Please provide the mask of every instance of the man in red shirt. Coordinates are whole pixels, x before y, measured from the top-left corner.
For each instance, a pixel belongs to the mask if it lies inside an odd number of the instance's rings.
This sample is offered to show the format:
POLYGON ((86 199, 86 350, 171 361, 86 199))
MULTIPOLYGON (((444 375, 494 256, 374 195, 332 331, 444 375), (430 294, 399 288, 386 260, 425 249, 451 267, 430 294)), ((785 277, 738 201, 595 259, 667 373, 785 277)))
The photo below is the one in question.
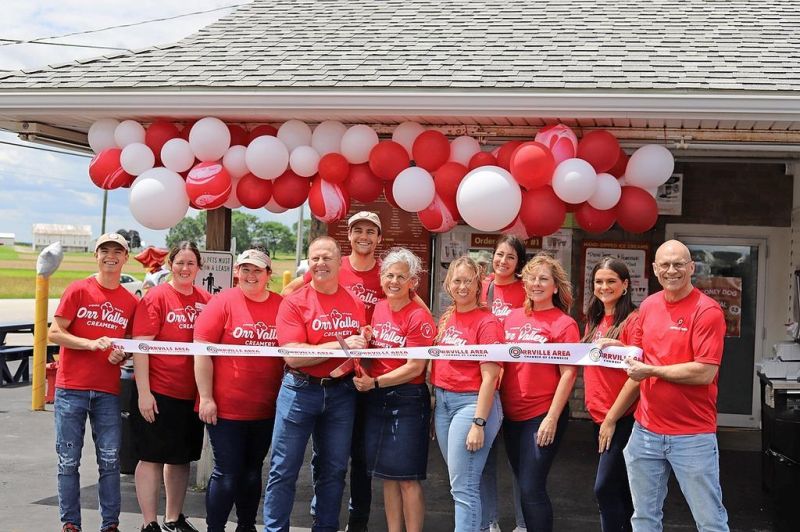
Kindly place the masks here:
MULTIPOLYGON (((333 379, 329 374, 343 362, 341 358, 312 357, 285 357, 287 367, 278 396, 269 473, 264 502, 264 516, 265 532, 276 532, 288 530, 295 493, 295 485, 309 437, 313 435, 313 446, 317 459, 317 471, 314 483, 315 502, 314 531, 333 532, 339 529, 339 511, 351 445, 356 396, 351 373, 333 379)), ((368 339, 360 333, 366 324, 364 302, 340 284, 341 253, 336 241, 327 236, 315 239, 309 247, 310 282, 286 297, 280 305, 277 318, 278 341, 280 346, 298 348, 340 348, 336 336, 343 338, 350 349, 366 348, 368 339)))
POLYGON ((62 532, 79 532, 81 527, 79 466, 81 458, 87 415, 90 421, 97 454, 99 473, 98 489, 103 531, 117 531, 121 503, 119 451, 121 443, 121 422, 119 398, 120 384, 120 364, 125 358, 125 352, 111 348, 112 340, 129 335, 137 299, 120 285, 121 271, 128 258, 128 243, 120 234, 110 233, 98 237, 94 254, 98 265, 98 273, 92 277, 74 282, 67 288, 62 296, 48 335, 48 340, 61 346, 56 384, 55 407, 56 448, 58 456, 58 493, 62 532))
POLYGON ((624 453, 634 505, 633 531, 662 531, 663 506, 670 470, 674 472, 700 531, 728 531, 727 513, 722 501, 716 433, 716 409, 718 370, 721 362, 726 328, 724 316, 719 304, 692 286, 691 279, 695 266, 687 246, 673 239, 660 246, 655 255, 654 272, 664 290, 648 297, 639 308, 640 319, 633 332, 633 341, 644 350, 643 362, 629 359, 627 372, 630 378, 640 383, 640 401, 635 414, 636 423, 624 453))

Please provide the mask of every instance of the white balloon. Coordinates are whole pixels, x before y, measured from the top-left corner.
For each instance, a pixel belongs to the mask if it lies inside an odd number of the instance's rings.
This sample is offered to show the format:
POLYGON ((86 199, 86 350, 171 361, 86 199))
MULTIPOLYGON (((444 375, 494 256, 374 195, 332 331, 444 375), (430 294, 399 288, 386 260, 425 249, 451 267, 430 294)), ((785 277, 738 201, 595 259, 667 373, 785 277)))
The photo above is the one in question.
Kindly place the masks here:
POLYGON ((138 222, 149 229, 162 230, 171 228, 184 218, 189 208, 189 199, 185 189, 185 184, 180 175, 166 168, 158 167, 146 171, 136 178, 131 187, 129 203, 131 213, 138 222))
POLYGON ((311 144, 312 134, 310 127, 305 123, 299 120, 289 120, 280 126, 277 133, 277 138, 281 140, 287 148, 289 152, 300 146, 307 146, 311 144))
POLYGON ((618 184, 619 182, 620 187, 628 185, 626 177, 624 175, 618 179, 618 184))
POLYGON ((250 172, 246 164, 246 146, 236 145, 230 147, 223 157, 222 162, 223 166, 228 172, 232 178, 239 178, 250 172))
POLYGON ((460 136, 451 141, 450 161, 457 162, 465 166, 468 166, 470 159, 477 153, 481 151, 480 143, 475 139, 469 136, 460 136))
POLYGON ((120 155, 120 163, 123 169, 130 175, 137 176, 154 167, 155 161, 155 157, 152 151, 147 145, 140 143, 132 143, 123 148, 120 155))
POLYGON ((282 213, 288 210, 288 208, 283 207, 276 202, 272 197, 265 207, 266 210, 273 213, 282 213))
POLYGON ((367 162, 369 158, 369 154, 371 150, 379 141, 377 133, 370 127, 366 125, 360 124, 351 127, 346 131, 341 140, 341 154, 352 164, 358 164, 367 162))
POLYGON ((246 163, 251 173, 262 179, 275 179, 285 172, 288 166, 289 160, 289 153, 282 141, 275 137, 271 136, 260 136, 253 140, 246 149, 246 163))
POLYGON ((117 144, 114 135, 116 129, 120 122, 114 119, 101 119, 94 122, 90 127, 88 133, 88 141, 91 148, 95 153, 99 153, 105 149, 117 147, 117 144))
POLYGON ((225 123, 220 119, 213 117, 206 117, 197 121, 192 127, 189 134, 189 143, 195 155, 200 162, 216 161, 222 158, 230 147, 231 139, 230 131, 225 123))
POLYGON ((317 173, 320 157, 317 151, 312 146, 299 146, 290 153, 289 165, 293 172, 300 176, 306 177, 310 177, 317 173))
POLYGON ((459 185, 456 197, 457 207, 463 219, 473 228, 484 231, 499 231, 512 223, 519 213, 522 201, 522 194, 519 185, 510 173, 504 169, 496 166, 483 166, 473 170, 466 175, 459 185))
POLYGON ((175 138, 166 142, 162 148, 161 153, 161 159, 163 166, 174 172, 180 173, 190 169, 194 164, 195 156, 189 144, 189 142, 181 138, 175 138))
POLYGON ((419 134, 425 131, 425 128, 421 125, 415 122, 403 122, 396 127, 392 135, 392 140, 402 145, 407 151, 410 157, 412 157, 412 152, 413 144, 419 134))
POLYGON ((226 201, 222 206, 232 210, 237 208, 242 207, 242 203, 239 201, 237 193, 238 184, 241 178, 242 177, 232 178, 231 191, 226 201))
POLYGON ((325 121, 316 126, 312 134, 311 142, 311 146, 319 153, 320 157, 330 153, 340 153, 342 137, 347 130, 346 126, 340 122, 331 120, 325 121))
POLYGON ((643 146, 636 150, 630 158, 625 173, 627 184, 646 189, 659 186, 665 183, 674 172, 674 158, 670 151, 662 145, 652 144, 643 146))
POLYGON ((145 143, 145 128, 139 123, 133 120, 125 120, 117 126, 114 132, 114 138, 117 146, 123 148, 132 143, 145 143))
POLYGON ((597 210, 607 210, 613 208, 618 202, 621 196, 621 186, 619 182, 613 175, 606 173, 597 174, 597 185, 594 194, 588 199, 588 203, 597 210))
POLYGON ((658 190, 658 186, 654 187, 647 188, 643 189, 645 190, 652 196, 656 199, 659 199, 657 198, 658 190))
POLYGON ((581 159, 575 158, 567 159, 558 164, 553 174, 552 185, 554 191, 559 198, 568 203, 577 204, 588 200, 595 193, 597 182, 597 175, 593 167, 587 162, 581 159))
POLYGON ((423 210, 433 202, 435 195, 435 187, 433 178, 429 172, 422 168, 418 167, 411 167, 403 170, 399 173, 393 182, 392 189, 392 196, 399 207, 404 210, 410 212, 418 212, 423 210))

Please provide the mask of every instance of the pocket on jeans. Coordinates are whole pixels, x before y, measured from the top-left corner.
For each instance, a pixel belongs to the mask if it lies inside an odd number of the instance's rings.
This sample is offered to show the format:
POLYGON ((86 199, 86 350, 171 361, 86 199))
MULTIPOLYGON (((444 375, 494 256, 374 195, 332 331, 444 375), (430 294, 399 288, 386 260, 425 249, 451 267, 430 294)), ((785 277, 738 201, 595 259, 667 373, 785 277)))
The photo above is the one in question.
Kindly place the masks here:
POLYGON ((414 399, 418 399, 424 396, 429 396, 427 386, 423 385, 400 385, 388 392, 387 393, 387 398, 414 399))
POLYGON ((292 389, 301 389, 307 387, 309 383, 308 379, 290 372, 286 372, 283 379, 283 384, 292 389))

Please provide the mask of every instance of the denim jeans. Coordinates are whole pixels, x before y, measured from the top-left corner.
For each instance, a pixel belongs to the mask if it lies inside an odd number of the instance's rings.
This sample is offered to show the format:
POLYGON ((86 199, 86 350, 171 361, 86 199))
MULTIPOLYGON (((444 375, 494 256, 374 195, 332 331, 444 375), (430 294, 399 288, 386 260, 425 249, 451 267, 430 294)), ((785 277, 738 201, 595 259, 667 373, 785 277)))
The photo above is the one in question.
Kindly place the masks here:
MULTIPOLYGON (((632 415, 627 415, 618 420, 610 445, 609 449, 600 454, 594 488, 594 492, 597 499, 600 512, 602 532, 626 532, 631 531, 631 517, 633 513, 633 506, 623 452, 625 446, 628 442, 633 426, 634 420, 632 415)), ((594 431, 596 438, 599 434, 600 425, 594 424, 594 431)))
POLYGON ((514 474, 519 484, 522 512, 528 529, 538 532, 548 532, 553 530, 553 517, 551 501, 547 492, 547 478, 565 432, 569 416, 569 408, 565 407, 557 422, 556 433, 552 444, 545 446, 536 445, 536 436, 544 414, 528 420, 518 421, 504 420, 503 428, 506 447, 514 474))
POLYGON ((475 532, 482 526, 481 479, 487 458, 502 421, 502 411, 498 394, 494 393, 494 399, 484 429, 484 446, 479 450, 474 452, 466 450, 466 439, 471 428, 477 404, 478 394, 453 392, 435 387, 436 403, 434 415, 436 436, 443 456, 448 468, 451 492, 455 505, 455 532, 475 532))
POLYGON ((308 440, 312 434, 317 466, 317 476, 314 482, 315 512, 313 528, 314 532, 336 532, 339 528, 339 512, 350 453, 355 409, 356 393, 352 380, 346 379, 325 387, 312 383, 300 376, 288 372, 284 375, 276 406, 276 419, 272 442, 272 452, 264 502, 264 522, 266 532, 288 531, 290 518, 295 496, 297 478, 302 465, 308 440))
POLYGON ((206 425, 214 457, 214 466, 210 477, 206 494, 206 520, 208 532, 223 532, 234 503, 236 507, 238 525, 243 528, 255 524, 261 493, 261 484, 263 463, 269 449, 274 419, 256 420, 234 420, 218 419, 217 425, 206 425))
POLYGON ((727 512, 723 505, 719 476, 719 456, 716 433, 686 435, 663 435, 652 432, 635 423, 630 439, 624 450, 634 508, 632 523, 634 532, 662 530, 663 504, 666 497, 670 472, 674 471, 681 489, 693 515, 698 531, 703 532, 728 531, 727 512))
POLYGON ((90 422, 99 472, 98 489, 99 505, 103 528, 119 523, 121 501, 119 452, 121 444, 121 414, 118 396, 104 392, 85 390, 72 390, 57 388, 55 395, 55 420, 56 450, 58 457, 58 494, 61 523, 71 523, 81 527, 80 488, 80 477, 79 472, 87 415, 90 422))

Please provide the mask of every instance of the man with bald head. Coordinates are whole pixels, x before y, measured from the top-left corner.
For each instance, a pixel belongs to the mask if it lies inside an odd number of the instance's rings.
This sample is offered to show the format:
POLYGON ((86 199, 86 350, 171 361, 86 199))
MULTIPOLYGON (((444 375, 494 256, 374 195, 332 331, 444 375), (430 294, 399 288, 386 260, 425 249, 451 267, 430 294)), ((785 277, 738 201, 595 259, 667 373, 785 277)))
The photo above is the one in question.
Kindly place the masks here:
POLYGON ((721 362, 726 325, 720 305, 693 286, 690 278, 696 268, 687 247, 677 240, 670 240, 658 248, 653 265, 654 272, 663 289, 645 299, 640 308, 640 319, 634 333, 635 343, 643 349, 643 362, 629 359, 627 372, 630 378, 640 383, 640 401, 635 414, 636 423, 624 453, 634 505, 633 531, 662 531, 663 506, 670 471, 674 471, 699 531, 728 531, 727 514, 722 502, 716 433, 718 368, 721 362))

